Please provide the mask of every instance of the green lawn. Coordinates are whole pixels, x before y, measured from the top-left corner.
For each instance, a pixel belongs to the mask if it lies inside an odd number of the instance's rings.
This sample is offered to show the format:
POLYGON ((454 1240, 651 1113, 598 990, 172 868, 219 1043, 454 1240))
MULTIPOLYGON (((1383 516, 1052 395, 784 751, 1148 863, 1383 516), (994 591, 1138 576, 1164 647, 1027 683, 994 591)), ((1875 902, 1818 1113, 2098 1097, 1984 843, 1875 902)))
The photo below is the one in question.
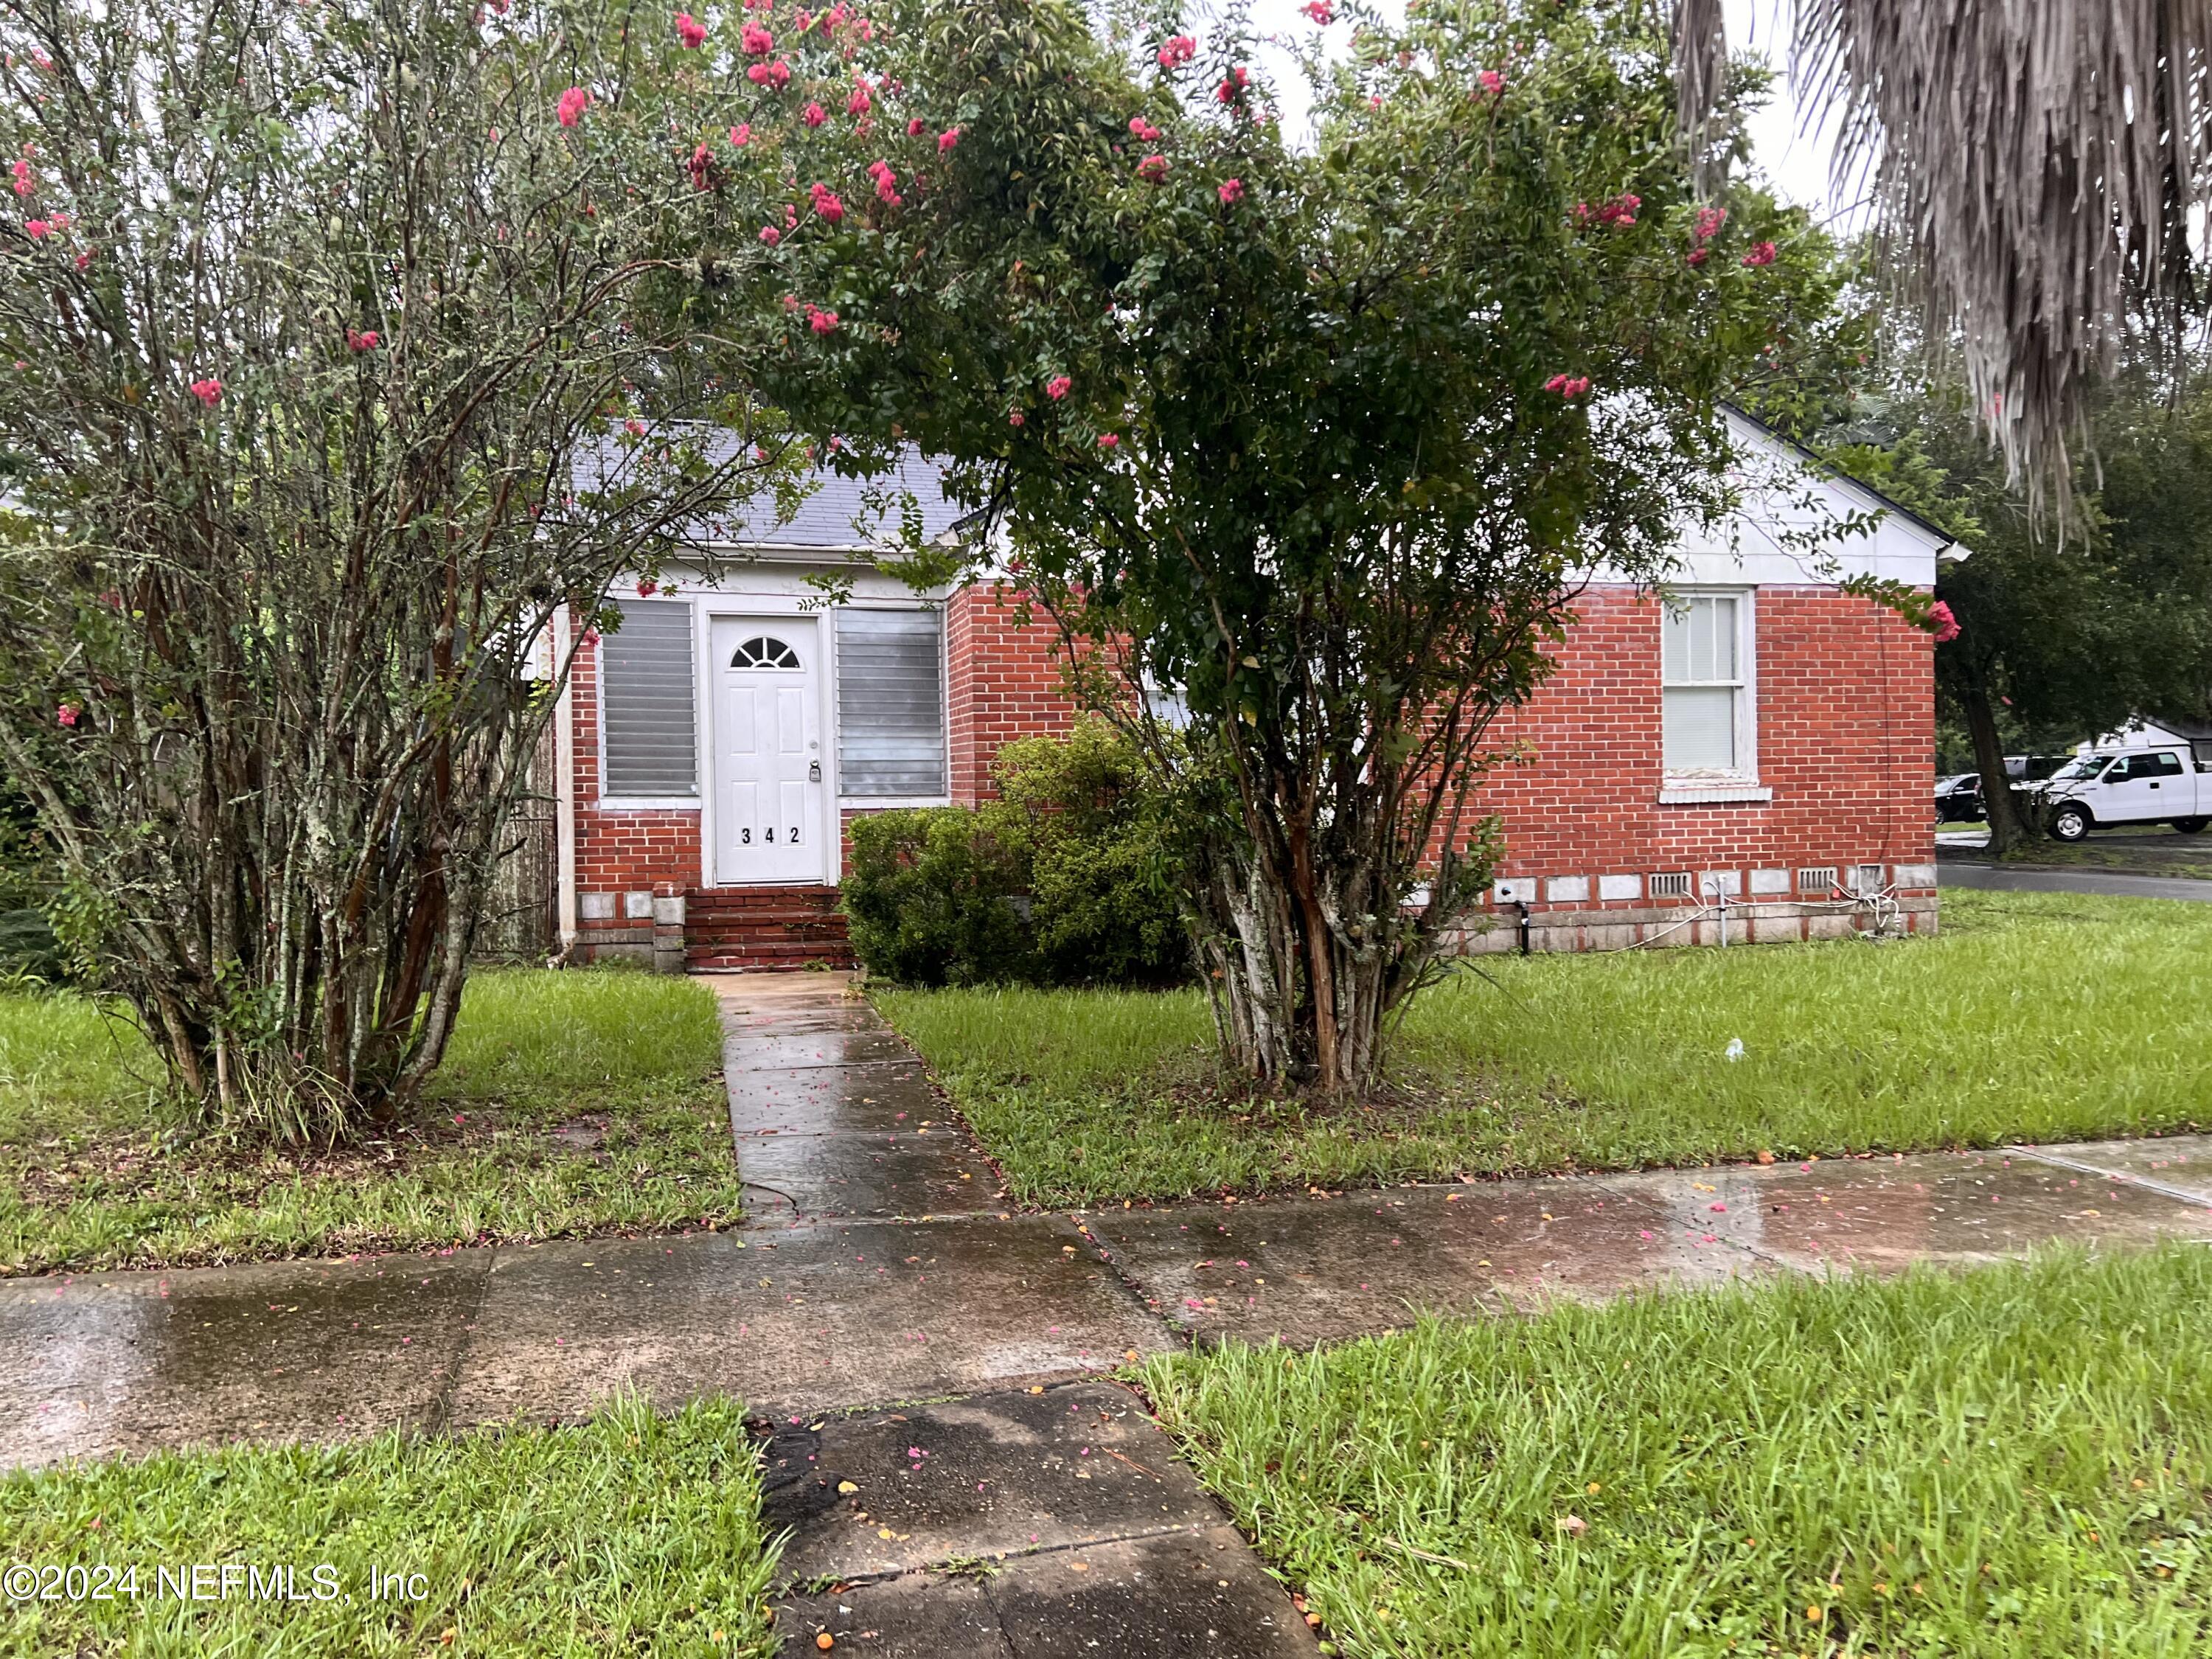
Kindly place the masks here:
POLYGON ((240 1448, 106 1462, 0 1480, 0 1563, 106 1573, 82 1585, 118 1590, 124 1569, 136 1568, 137 1599, 54 1601, 0 1599, 0 1655, 31 1659, 64 1654, 286 1656, 288 1659, 448 1654, 480 1659, 773 1654, 766 1602, 776 1553, 761 1528, 757 1461, 736 1403, 710 1400, 664 1418, 634 1399, 614 1402, 582 1425, 478 1431, 451 1438, 386 1436, 343 1447, 240 1448), (164 1596, 155 1569, 225 1565, 262 1571, 291 1566, 295 1602, 252 1597, 242 1575, 222 1601, 164 1596), (420 1596, 370 1599, 371 1569, 400 1582, 420 1596))
POLYGON ((720 1073, 720 1028, 713 995, 696 982, 639 973, 503 969, 473 975, 447 1061, 423 1109, 403 1132, 340 1153, 243 1152, 184 1131, 159 1108, 153 1059, 129 1027, 77 996, 0 995, 0 1275, 70 1267, 179 1263, 726 1224, 738 1214, 740 1194, 720 1073))
POLYGON ((1490 959, 1426 994, 1408 1011, 1392 1100, 1320 1113, 1302 1103, 1246 1097, 1211 1070, 1209 1016, 1198 993, 878 990, 880 1006, 929 1060, 1024 1201, 1048 1204, 1479 1174, 1627 1168, 1749 1157, 1935 1148, 2179 1130, 2212 1122, 2203 1080, 2212 1045, 2212 1004, 2180 988, 2201 983, 2212 955, 2212 905, 2055 895, 1946 892, 1942 933, 1935 939, 1490 959))
POLYGON ((1894 1281, 1794 1279, 1757 1291, 1656 1296, 1601 1308, 1571 1304, 1533 1320, 1441 1323, 1312 1353, 1232 1345, 1152 1360, 1144 1383, 1204 1476, 1346 1655, 1565 1659, 1752 1659, 1752 1656, 1942 1656, 1969 1659, 2188 1659, 2212 1651, 2212 1256, 2202 1246, 2096 1261, 2072 1255, 1950 1277, 1923 1271, 1894 1281))

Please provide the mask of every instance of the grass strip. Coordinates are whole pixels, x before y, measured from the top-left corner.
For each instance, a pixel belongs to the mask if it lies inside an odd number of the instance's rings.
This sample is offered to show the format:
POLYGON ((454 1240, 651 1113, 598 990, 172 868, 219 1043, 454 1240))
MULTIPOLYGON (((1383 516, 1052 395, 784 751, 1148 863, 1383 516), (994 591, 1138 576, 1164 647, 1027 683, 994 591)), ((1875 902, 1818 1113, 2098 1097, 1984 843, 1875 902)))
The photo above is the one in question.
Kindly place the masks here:
POLYGON ((1966 1659, 2180 1659, 2212 1651, 2212 1250, 2179 1246, 2100 1260, 2073 1252, 1957 1275, 1923 1270, 1893 1281, 1814 1280, 1557 1309, 1539 1317, 1419 1327, 1314 1353, 1232 1344, 1150 1361, 1141 1378, 1201 1473, 1346 1655, 1723 1659, 1723 1656, 1941 1655, 1966 1659))

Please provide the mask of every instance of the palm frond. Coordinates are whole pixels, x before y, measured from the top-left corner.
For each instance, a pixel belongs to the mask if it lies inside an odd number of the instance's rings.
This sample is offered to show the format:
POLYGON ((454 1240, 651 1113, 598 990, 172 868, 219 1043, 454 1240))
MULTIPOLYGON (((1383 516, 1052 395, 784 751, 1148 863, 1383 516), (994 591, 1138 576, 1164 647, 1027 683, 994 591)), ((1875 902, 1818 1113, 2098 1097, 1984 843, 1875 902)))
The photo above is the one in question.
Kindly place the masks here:
MULTIPOLYGON (((1979 416, 2033 503, 2066 515, 2086 391, 2111 368, 2132 319, 2144 319, 2172 338, 2203 297, 2189 230, 2212 191, 2212 7, 2203 0, 1795 0, 1791 74, 1809 114, 1837 118, 1836 179, 1869 179, 1893 268, 1908 276, 1923 303, 1930 341, 1955 341, 1979 416)), ((1710 0, 1676 0, 1678 83, 1689 121, 1698 118, 1690 94, 1714 95, 1710 46, 1693 41, 1687 25, 1715 9, 1710 0)))

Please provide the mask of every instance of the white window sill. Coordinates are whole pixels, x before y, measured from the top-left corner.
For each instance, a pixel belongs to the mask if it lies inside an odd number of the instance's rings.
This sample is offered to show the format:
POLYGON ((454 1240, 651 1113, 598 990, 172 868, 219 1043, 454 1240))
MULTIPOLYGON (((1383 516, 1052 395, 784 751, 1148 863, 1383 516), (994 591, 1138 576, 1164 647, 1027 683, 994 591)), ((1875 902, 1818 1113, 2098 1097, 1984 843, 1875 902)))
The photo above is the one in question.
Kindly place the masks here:
POLYGON ((699 798, 694 795, 679 797, 631 797, 602 796, 594 800, 578 802, 580 810, 612 812, 655 811, 699 811, 701 804, 699 798))
POLYGON ((952 804, 948 795, 906 797, 841 796, 839 799, 840 811, 876 811, 904 810, 946 806, 952 804))
POLYGON ((1771 802, 1774 795, 1771 787, 1748 781, 1717 780, 1705 781, 1686 777, 1666 779, 1659 791, 1658 800, 1660 805, 1756 804, 1771 802))

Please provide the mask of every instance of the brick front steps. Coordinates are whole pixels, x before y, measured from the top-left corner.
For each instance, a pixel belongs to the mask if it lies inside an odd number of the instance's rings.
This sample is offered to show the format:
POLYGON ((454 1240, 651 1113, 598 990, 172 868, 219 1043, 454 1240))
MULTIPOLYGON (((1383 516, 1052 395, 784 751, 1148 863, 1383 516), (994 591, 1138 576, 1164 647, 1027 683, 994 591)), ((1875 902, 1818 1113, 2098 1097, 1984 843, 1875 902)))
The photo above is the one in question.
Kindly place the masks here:
POLYGON ((695 972, 793 970, 817 964, 843 969, 854 964, 843 915, 837 911, 838 890, 827 885, 693 890, 685 896, 684 954, 686 969, 695 972))

